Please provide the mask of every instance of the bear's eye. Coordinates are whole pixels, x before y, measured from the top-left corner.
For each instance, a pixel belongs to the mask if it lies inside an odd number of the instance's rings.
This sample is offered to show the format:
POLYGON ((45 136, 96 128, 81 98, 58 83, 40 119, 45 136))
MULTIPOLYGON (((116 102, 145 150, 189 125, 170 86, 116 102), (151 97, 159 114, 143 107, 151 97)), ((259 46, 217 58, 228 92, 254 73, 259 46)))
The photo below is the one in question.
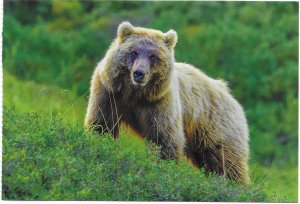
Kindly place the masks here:
POLYGON ((157 62, 158 60, 158 58, 153 54, 152 53, 149 57, 150 61, 153 63, 157 62))
POLYGON ((137 58, 138 54, 136 51, 132 51, 130 54, 132 62, 133 61, 137 58))

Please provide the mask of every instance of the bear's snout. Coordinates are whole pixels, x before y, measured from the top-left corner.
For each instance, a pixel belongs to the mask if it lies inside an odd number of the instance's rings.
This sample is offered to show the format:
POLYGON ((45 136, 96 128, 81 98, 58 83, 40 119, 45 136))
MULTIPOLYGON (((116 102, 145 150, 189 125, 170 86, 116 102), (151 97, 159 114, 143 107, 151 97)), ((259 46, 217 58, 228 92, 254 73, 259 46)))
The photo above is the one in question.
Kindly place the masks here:
POLYGON ((136 69, 138 70, 134 71, 133 75, 134 79, 135 82, 140 83, 144 77, 145 75, 144 71, 143 70, 139 68, 140 69, 136 69))

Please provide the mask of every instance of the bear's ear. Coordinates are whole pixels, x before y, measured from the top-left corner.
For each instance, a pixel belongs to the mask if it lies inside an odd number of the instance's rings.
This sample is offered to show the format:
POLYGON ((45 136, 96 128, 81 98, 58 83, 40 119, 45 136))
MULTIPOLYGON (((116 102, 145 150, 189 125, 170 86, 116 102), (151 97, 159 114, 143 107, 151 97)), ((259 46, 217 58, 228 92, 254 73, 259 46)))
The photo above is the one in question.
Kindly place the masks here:
POLYGON ((169 30, 166 34, 165 32, 165 37, 164 41, 166 44, 170 49, 175 47, 175 46, 177 42, 178 37, 176 31, 175 31, 171 29, 172 30, 169 30))
POLYGON ((129 35, 133 33, 133 29, 134 27, 127 21, 122 22, 118 27, 118 29, 117 33, 118 37, 120 40, 120 42, 124 42, 124 41, 129 35))

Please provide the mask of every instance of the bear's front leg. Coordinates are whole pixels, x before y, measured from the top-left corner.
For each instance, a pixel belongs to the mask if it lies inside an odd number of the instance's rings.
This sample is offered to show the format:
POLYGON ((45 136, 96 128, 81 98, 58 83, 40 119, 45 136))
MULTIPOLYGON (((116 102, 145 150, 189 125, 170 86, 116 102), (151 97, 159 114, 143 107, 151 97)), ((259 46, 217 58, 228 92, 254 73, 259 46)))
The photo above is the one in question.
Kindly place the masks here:
POLYGON ((168 108, 161 107, 159 108, 150 108, 147 110, 143 110, 140 115, 140 121, 142 121, 141 126, 143 130, 143 136, 148 140, 161 147, 161 159, 178 159, 184 154, 183 151, 185 147, 185 140, 183 128, 182 119, 179 111, 175 111, 168 108))
POLYGON ((160 154, 162 159, 175 159, 177 160, 182 157, 184 153, 183 152, 185 145, 185 141, 184 134, 182 130, 181 125, 174 123, 174 126, 171 124, 166 125, 166 122, 161 122, 161 125, 158 126, 159 129, 157 134, 152 135, 151 141, 161 146, 161 150, 160 154), (157 143, 157 137, 161 138, 159 139, 157 143))
POLYGON ((121 117, 118 113, 116 101, 113 92, 109 92, 101 83, 99 75, 95 72, 92 80, 88 105, 87 111, 85 119, 85 128, 92 129, 96 131, 101 134, 106 133, 111 133, 114 138, 118 138, 119 132, 119 125, 121 117))

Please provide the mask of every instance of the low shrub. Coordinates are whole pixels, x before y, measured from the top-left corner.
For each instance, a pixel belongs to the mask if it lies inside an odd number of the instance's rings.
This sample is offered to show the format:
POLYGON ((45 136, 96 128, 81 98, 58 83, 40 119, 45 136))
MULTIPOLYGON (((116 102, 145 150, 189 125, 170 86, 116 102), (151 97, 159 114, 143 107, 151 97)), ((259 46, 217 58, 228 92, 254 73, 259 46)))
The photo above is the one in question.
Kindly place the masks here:
MULTIPOLYGON (((99 136, 91 132, 87 132, 76 126, 66 124, 58 118, 40 115, 35 113, 18 114, 12 110, 4 107, 3 137, 2 198, 6 200, 120 200, 143 201, 251 201, 257 202, 270 200, 263 191, 262 183, 258 186, 253 185, 246 188, 219 176, 213 175, 206 176, 202 170, 198 170, 184 160, 177 163, 173 161, 160 160, 157 152, 159 148, 149 143, 143 148, 132 144, 131 148, 124 148, 122 139, 113 141, 109 135, 99 136)), ((127 133, 123 132, 121 137, 127 133)))

